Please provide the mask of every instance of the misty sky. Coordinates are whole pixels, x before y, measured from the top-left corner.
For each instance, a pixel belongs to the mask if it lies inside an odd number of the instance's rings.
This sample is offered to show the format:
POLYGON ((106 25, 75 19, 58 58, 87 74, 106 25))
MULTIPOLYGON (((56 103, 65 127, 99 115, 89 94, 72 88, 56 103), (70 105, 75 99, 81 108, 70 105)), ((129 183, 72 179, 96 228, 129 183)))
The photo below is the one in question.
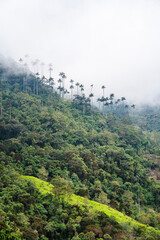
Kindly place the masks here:
POLYGON ((46 71, 49 63, 53 63, 53 76, 57 82, 59 72, 62 71, 66 73, 68 81, 72 79, 85 85, 89 93, 91 83, 94 84, 94 91, 98 97, 102 94, 101 85, 106 85, 105 94, 107 95, 113 92, 118 97, 124 96, 133 103, 142 102, 151 102, 160 100, 160 0, 93 0, 0 0, 0 53, 12 57, 17 61, 27 53, 30 57, 29 62, 37 58, 46 63, 46 71))

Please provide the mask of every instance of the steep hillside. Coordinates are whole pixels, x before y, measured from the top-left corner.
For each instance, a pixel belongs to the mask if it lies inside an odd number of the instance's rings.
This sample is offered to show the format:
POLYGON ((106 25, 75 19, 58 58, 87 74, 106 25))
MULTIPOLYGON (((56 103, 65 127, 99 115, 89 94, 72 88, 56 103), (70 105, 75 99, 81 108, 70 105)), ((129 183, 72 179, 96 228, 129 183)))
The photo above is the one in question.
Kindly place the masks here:
POLYGON ((120 119, 111 114, 107 116, 102 114, 96 109, 94 109, 89 98, 81 95, 77 95, 68 100, 63 96, 63 92, 54 88, 50 81, 44 82, 42 78, 36 77, 32 74, 14 70, 1 66, 0 75, 0 159, 2 167, 10 166, 23 175, 28 175, 37 177, 53 183, 57 176, 67 182, 69 192, 72 190, 76 194, 112 207, 146 224, 159 228, 160 226, 159 216, 160 196, 160 184, 155 178, 151 178, 151 172, 156 167, 151 158, 145 158, 146 154, 153 154, 156 147, 156 153, 158 157, 159 143, 154 141, 148 132, 143 132, 139 126, 133 125, 129 118, 120 119))
POLYGON ((59 240, 68 239, 76 240, 99 239, 117 239, 121 240, 128 239, 139 239, 143 240, 148 239, 156 240, 160 239, 160 230, 155 229, 147 225, 142 224, 127 216, 113 209, 106 205, 95 202, 73 194, 66 181, 58 176, 54 181, 55 186, 52 185, 42 180, 29 176, 21 176, 10 167, 4 167, 0 166, 1 189, 0 194, 1 205, 0 212, 0 239, 13 239, 17 240, 24 239, 31 240, 46 239, 55 239, 59 240))
POLYGON ((135 112, 133 117, 137 122, 139 126, 145 130, 154 131, 160 132, 160 106, 158 105, 148 106, 150 105, 142 105, 142 106, 138 108, 135 112))

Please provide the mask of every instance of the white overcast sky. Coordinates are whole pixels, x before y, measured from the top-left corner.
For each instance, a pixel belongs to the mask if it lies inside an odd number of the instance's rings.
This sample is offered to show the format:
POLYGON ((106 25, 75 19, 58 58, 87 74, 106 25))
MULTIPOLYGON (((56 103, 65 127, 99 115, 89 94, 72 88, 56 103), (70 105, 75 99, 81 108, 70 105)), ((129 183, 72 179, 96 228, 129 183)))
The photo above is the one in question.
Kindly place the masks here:
POLYGON ((21 57, 23 58, 25 54, 29 54, 31 61, 37 58, 46 63, 46 70, 49 62, 53 64, 53 76, 57 82, 59 72, 62 71, 66 73, 68 81, 72 79, 85 85, 85 88, 89 91, 91 84, 94 84, 94 91, 98 97, 102 94, 101 85, 106 85, 105 94, 114 93, 118 97, 124 96, 129 100, 135 103, 140 102, 151 102, 160 100, 160 0, 56 0, 0 0, 0 52, 4 55, 12 57, 17 61, 21 57))

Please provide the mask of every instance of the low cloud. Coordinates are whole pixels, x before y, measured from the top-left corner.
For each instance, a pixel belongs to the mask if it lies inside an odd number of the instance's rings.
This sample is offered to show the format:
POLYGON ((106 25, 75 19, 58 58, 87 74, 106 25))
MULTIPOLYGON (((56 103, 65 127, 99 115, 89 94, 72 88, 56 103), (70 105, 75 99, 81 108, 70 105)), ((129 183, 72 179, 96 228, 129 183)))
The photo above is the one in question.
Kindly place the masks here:
POLYGON ((117 97, 124 96, 130 101, 137 103, 152 103, 159 99, 160 93, 160 70, 159 66, 160 58, 160 33, 159 29, 160 15, 160 4, 158 0, 140 0, 130 1, 124 0, 120 1, 116 0, 52 0, 0 0, 0 50, 2 54, 10 56, 17 60, 21 57, 23 58, 26 53, 30 56, 28 63, 37 58, 46 63, 45 70, 48 75, 48 64, 52 62, 54 71, 53 72, 55 80, 57 80, 59 71, 64 71, 68 77, 68 81, 72 79, 85 85, 88 92, 90 91, 90 85, 94 84, 93 90, 98 98, 102 94, 101 85, 106 85, 105 94, 107 95, 113 92, 117 97))

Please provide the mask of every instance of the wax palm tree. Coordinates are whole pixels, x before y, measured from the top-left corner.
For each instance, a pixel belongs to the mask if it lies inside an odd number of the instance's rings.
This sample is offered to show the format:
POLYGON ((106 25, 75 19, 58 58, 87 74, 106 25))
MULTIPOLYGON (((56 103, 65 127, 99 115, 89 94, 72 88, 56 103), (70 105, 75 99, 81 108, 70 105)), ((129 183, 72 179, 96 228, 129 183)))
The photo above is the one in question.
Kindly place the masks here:
POLYGON ((35 95, 36 89, 36 76, 35 78, 36 70, 36 63, 37 65, 36 61, 32 61, 31 63, 33 68, 33 76, 34 74, 33 83, 33 92, 35 95))
POLYGON ((26 63, 24 63, 24 91, 27 92, 28 90, 28 64, 26 63))
POLYGON ((74 80, 71 79, 70 82, 72 86, 74 81, 74 80))
POLYGON ((47 78, 43 75, 41 79, 43 85, 46 85, 47 81, 47 78))
POLYGON ((73 92, 74 86, 72 85, 70 86, 71 92, 71 100, 73 97, 73 92))
POLYGON ((53 72, 52 64, 49 64, 49 78, 53 77, 52 76, 52 70, 53 72))
POLYGON ((104 104, 105 106, 109 106, 109 102, 105 102, 104 104))
POLYGON ((2 111, 3 107, 2 103, 3 97, 3 88, 2 79, 0 76, 0 115, 2 118, 2 111))
POLYGON ((41 79, 39 77, 40 75, 38 71, 36 74, 36 93, 38 96, 39 92, 39 80, 41 79))
POLYGON ((109 103, 109 104, 111 107, 111 116, 113 112, 113 103, 112 99, 109 103))
POLYGON ((102 114, 104 114, 104 103, 103 99, 104 99, 104 91, 106 87, 104 85, 101 87, 103 91, 103 94, 102 98, 103 98, 102 100, 103 104, 102 107, 103 105, 102 110, 102 114))
POLYGON ((64 95, 67 94, 71 93, 66 89, 64 91, 64 95))
POLYGON ((60 87, 60 93, 61 91, 60 95, 63 96, 64 99, 64 88, 62 87, 60 87))
POLYGON ((117 115, 118 113, 118 104, 120 101, 120 99, 116 99, 118 100, 115 100, 115 109, 117 115))
POLYGON ((49 81, 49 86, 51 86, 53 81, 52 75, 53 67, 52 69, 52 64, 49 64, 49 76, 48 83, 49 81))
POLYGON ((120 101, 120 99, 117 99, 115 102, 115 104, 118 104, 120 101))
POLYGON ((61 90, 60 90, 62 87, 62 79, 58 79, 58 81, 59 85, 57 89, 59 90, 59 93, 61 97, 61 90))
POLYGON ((89 94, 89 98, 91 102, 91 107, 93 107, 93 99, 94 95, 95 94, 91 93, 89 94))
POLYGON ((129 105, 127 103, 125 106, 126 112, 126 114, 129 118, 129 113, 128 108, 129 110, 129 105))
POLYGON ((54 80, 51 76, 48 80, 48 84, 50 88, 52 84, 52 83, 54 80))
MULTIPOLYGON (((91 100, 88 96, 87 99, 85 96, 84 107, 84 112, 87 112, 87 109, 90 109, 91 105, 91 100)), ((93 117, 93 115, 91 116, 93 117)), ((94 118, 92 118, 92 119, 93 119, 94 118)))
MULTIPOLYGON (((135 109, 136 105, 134 104, 132 104, 131 107, 133 109, 135 109)), ((132 112, 133 114, 134 117, 134 111, 132 112)))
POLYGON ((104 96, 104 91, 106 87, 104 85, 101 87, 103 91, 103 98, 104 96))
POLYGON ((111 93, 110 96, 110 97, 111 102, 114 98, 114 93, 111 93))
POLYGON ((80 84, 78 82, 75 84, 77 88, 77 96, 78 94, 78 89, 80 84))
POLYGON ((79 86, 81 91, 81 95, 82 97, 82 93, 84 90, 84 85, 80 84, 79 86))
POLYGON ((20 65, 21 63, 22 71, 22 91, 24 91, 24 80, 25 82, 24 75, 24 70, 23 59, 21 57, 19 60, 20 65))
POLYGON ((49 84, 53 91, 54 91, 54 84, 55 86, 54 78, 51 77, 49 80, 49 84))
POLYGON ((91 86, 91 92, 92 94, 93 87, 93 83, 91 86))
POLYGON ((121 97, 121 101, 125 101, 127 99, 125 97, 121 97))
POLYGON ((70 84, 71 94, 71 100, 73 97, 73 91, 74 87, 73 84, 74 80, 71 79, 70 81, 71 85, 70 84))
POLYGON ((65 82, 66 77, 67 78, 64 72, 60 72, 59 75, 60 77, 61 75, 62 81, 62 89, 63 87, 62 96, 64 100, 64 96, 65 82))
POLYGON ((83 96, 82 92, 83 93, 84 92, 84 88, 82 86, 81 88, 81 96, 83 96))
POLYGON ((121 101, 123 104, 122 103, 123 109, 124 112, 125 106, 124 101, 127 99, 125 97, 121 97, 121 101))
POLYGON ((104 98, 103 97, 99 100, 102 102, 103 102, 104 106, 104 112, 108 113, 107 112, 107 109, 108 111, 107 106, 109 106, 109 101, 108 103, 109 99, 108 97, 104 98))
POLYGON ((92 92, 90 95, 89 93, 89 98, 95 97, 94 96, 94 94, 92 92))
POLYGON ((93 87, 93 83, 91 86, 91 90, 89 96, 89 98, 91 102, 91 108, 93 105, 93 100, 94 94, 92 93, 93 87))

